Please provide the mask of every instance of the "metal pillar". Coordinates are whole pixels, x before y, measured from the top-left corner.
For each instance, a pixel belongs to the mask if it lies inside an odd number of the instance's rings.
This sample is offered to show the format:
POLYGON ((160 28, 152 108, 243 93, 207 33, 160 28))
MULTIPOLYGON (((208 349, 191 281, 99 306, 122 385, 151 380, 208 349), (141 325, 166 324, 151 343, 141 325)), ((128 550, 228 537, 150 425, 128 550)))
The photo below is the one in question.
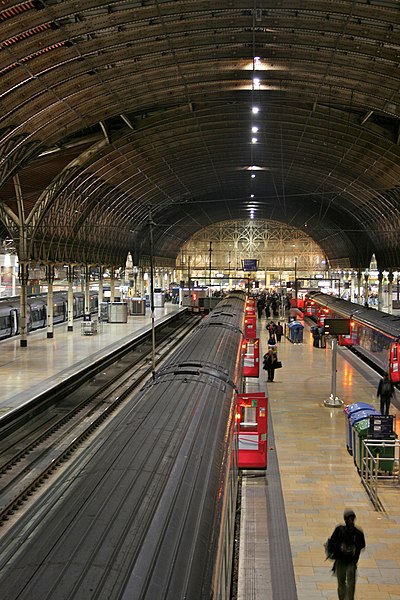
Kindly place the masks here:
POLYGON ((337 339, 335 335, 332 340, 332 363, 331 386, 331 393, 329 399, 324 401, 325 406, 337 408, 335 407, 341 407, 344 403, 336 396, 336 384, 337 362, 337 339))
POLYGON ((154 223, 152 219, 151 209, 149 206, 149 218, 148 222, 149 226, 150 256, 150 297, 151 319, 152 343, 152 375, 153 381, 155 378, 155 318, 154 295, 154 270, 153 247, 153 229, 154 223))
POLYGON ((388 308, 387 310, 389 314, 393 314, 393 285, 394 275, 392 271, 390 271, 388 275, 388 308))
POLYGON ((115 270, 114 266, 111 267, 110 278, 110 301, 111 303, 115 301, 115 270))
POLYGON ((360 270, 357 273, 357 302, 358 304, 362 304, 361 291, 361 286, 362 274, 360 270))
POLYGON ((85 265, 84 268, 84 314, 90 314, 90 270, 88 265, 85 265))
POLYGON ((73 331, 73 317, 74 319, 73 310, 74 306, 73 297, 73 288, 74 270, 74 266, 68 266, 67 270, 68 290, 68 323, 67 330, 68 332, 73 331))
POLYGON ((378 277, 378 310, 382 311, 383 307, 383 273, 379 270, 378 277))
POLYGON ((101 306, 103 302, 103 266, 99 266, 99 275, 98 296, 98 313, 99 319, 101 316, 101 306))
POLYGON ((356 280, 354 273, 351 273, 350 280, 350 298, 351 302, 355 303, 355 278, 356 280))
POLYGON ((212 241, 210 241, 209 250, 209 284, 211 288, 212 278, 212 241))
POLYGON ((368 300, 368 287, 369 273, 364 273, 364 303, 366 306, 369 305, 368 300))
POLYGON ((47 273, 46 278, 48 283, 47 304, 47 338, 50 339, 54 337, 54 326, 53 322, 54 310, 53 291, 54 275, 54 266, 49 264, 46 268, 47 273))
POLYGON ((20 262, 19 265, 20 298, 20 347, 27 347, 28 327, 28 318, 27 295, 27 286, 29 278, 29 270, 28 263, 20 262))

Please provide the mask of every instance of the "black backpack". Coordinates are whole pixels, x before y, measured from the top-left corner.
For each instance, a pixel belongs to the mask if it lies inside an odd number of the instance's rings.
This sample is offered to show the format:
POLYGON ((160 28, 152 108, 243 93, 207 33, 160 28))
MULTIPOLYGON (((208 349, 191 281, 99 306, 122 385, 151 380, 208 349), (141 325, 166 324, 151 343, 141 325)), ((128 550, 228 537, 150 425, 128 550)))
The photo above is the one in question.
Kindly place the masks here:
POLYGON ((335 560, 333 545, 331 539, 331 537, 329 537, 324 545, 325 549, 325 553, 326 559, 335 560))

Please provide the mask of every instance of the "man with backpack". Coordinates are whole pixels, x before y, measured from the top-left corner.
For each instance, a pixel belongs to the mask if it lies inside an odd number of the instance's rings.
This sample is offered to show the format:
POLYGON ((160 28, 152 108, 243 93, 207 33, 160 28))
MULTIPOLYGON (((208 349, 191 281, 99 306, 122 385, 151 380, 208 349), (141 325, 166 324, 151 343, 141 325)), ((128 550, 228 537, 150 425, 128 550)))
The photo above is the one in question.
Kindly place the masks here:
POLYGON ((390 401, 394 393, 394 386, 387 373, 386 372, 384 376, 380 381, 378 385, 377 392, 377 397, 380 397, 380 411, 382 415, 389 416, 390 401))
POLYGON ((356 516, 353 510, 344 510, 344 517, 345 525, 338 525, 329 539, 326 545, 326 550, 327 556, 335 561, 332 570, 336 575, 338 583, 338 596, 339 600, 354 600, 357 565, 361 550, 365 548, 365 538, 363 532, 359 529, 355 527, 354 523, 356 516))

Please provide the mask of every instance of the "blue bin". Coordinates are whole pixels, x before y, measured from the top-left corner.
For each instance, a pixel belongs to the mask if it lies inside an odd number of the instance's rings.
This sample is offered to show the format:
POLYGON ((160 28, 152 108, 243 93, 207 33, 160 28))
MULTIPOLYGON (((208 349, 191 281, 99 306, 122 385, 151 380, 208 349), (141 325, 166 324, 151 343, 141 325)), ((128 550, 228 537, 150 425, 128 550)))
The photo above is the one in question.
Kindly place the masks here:
POLYGON ((365 415, 359 417, 359 419, 351 421, 352 417, 361 412, 366 411, 369 413, 367 414, 373 413, 375 410, 373 406, 369 404, 361 402, 357 402, 344 407, 344 412, 348 419, 348 423, 346 441, 347 448, 350 454, 354 453, 353 452, 353 440, 352 425, 363 418, 365 418, 365 415))
POLYGON ((303 333, 304 327, 301 322, 295 321, 293 321, 288 325, 289 329, 289 340, 293 343, 302 343, 303 341, 303 333))

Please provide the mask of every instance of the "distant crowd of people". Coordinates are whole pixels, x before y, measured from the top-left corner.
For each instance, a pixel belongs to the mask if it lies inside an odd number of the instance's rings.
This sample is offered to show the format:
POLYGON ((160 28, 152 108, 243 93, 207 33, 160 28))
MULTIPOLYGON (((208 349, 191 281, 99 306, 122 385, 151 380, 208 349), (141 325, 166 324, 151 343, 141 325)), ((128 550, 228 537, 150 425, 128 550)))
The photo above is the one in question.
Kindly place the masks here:
POLYGON ((275 318, 279 316, 279 310, 280 304, 285 310, 289 310, 291 305, 290 302, 290 296, 280 296, 274 292, 269 293, 263 293, 259 295, 256 303, 258 316, 261 319, 264 313, 266 318, 269 319, 271 316, 275 318))

